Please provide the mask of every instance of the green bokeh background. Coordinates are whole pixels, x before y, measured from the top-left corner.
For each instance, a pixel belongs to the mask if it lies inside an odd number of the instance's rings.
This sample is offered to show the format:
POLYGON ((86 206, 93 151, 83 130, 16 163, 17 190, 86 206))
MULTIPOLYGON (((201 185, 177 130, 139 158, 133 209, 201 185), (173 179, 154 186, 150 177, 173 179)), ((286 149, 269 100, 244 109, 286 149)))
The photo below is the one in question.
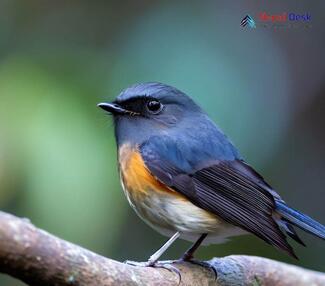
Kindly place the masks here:
MULTIPOLYGON (((253 1, 38 1, 1 0, 0 8, 0 209, 30 219, 34 224, 64 239, 74 242, 101 254, 119 260, 146 260, 166 239, 149 228, 130 209, 120 187, 116 165, 116 151, 111 119, 95 106, 99 102, 112 99, 124 88, 136 82, 159 81, 173 85, 191 95, 209 114, 232 139, 248 162, 256 167, 289 204, 325 223, 325 142, 324 125, 325 57, 324 1, 287 2, 283 1, 264 3, 253 1), (311 13, 312 23, 289 28, 259 27, 253 30, 244 29, 238 24, 247 13, 254 17, 261 11, 272 13, 288 12, 311 13)), ((301 234, 309 248, 301 247, 292 242, 300 259, 295 261, 252 236, 239 237, 226 244, 199 248, 198 256, 202 259, 233 254, 247 254, 263 256, 325 272, 325 243, 308 235, 301 234)), ((177 258, 190 244, 179 240, 164 257, 177 258)), ((0 285, 22 285, 22 283, 0 274, 0 285)))

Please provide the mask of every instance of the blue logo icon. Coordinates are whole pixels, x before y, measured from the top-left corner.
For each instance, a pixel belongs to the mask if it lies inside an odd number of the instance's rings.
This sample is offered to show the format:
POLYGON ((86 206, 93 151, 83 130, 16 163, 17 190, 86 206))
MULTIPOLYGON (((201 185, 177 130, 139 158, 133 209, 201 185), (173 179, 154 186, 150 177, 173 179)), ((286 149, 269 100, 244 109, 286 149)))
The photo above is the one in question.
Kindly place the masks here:
POLYGON ((241 26, 244 27, 248 26, 248 27, 252 28, 256 28, 256 25, 254 20, 250 15, 246 15, 242 20, 241 22, 241 26))

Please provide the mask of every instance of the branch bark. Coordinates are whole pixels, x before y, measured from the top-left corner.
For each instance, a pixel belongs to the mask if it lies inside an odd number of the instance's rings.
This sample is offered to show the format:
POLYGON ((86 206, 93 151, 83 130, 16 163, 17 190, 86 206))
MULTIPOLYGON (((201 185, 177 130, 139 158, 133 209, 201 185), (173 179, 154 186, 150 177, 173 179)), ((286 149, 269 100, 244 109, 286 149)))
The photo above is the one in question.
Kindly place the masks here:
POLYGON ((212 270, 188 263, 177 263, 173 264, 180 270, 182 278, 180 282, 177 274, 161 268, 146 268, 127 265, 104 257, 56 237, 34 226, 26 219, 21 219, 9 214, 0 212, 0 272, 6 273, 23 281, 30 285, 53 285, 58 286, 85 285, 89 286, 116 285, 212 285, 220 286, 231 285, 258 285, 269 286, 279 285, 284 286, 325 285, 325 274, 274 261, 264 258, 249 256, 230 256, 223 258, 215 258, 208 262, 218 274, 217 280, 212 270))

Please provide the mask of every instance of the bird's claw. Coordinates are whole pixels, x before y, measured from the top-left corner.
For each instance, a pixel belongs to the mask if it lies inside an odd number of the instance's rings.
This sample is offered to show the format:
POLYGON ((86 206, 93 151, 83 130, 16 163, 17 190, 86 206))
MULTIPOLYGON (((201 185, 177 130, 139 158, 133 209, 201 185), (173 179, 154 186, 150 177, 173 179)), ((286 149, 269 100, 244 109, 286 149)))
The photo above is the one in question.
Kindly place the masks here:
POLYGON ((179 261, 168 260, 164 261, 151 261, 149 260, 145 262, 139 262, 127 260, 123 263, 134 266, 145 267, 162 268, 170 271, 177 274, 179 278, 179 282, 178 285, 180 284, 181 280, 181 274, 180 270, 176 267, 172 265, 174 263, 179 261))

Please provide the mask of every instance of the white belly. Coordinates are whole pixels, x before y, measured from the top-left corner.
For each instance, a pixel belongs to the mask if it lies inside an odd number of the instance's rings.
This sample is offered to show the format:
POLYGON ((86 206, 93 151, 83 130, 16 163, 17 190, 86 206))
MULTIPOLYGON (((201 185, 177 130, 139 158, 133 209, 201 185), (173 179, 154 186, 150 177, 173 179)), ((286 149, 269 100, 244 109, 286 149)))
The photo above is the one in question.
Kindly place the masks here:
POLYGON ((173 194, 153 191, 148 191, 145 195, 141 195, 141 198, 135 198, 132 192, 124 191, 130 204, 137 214, 148 224, 157 231, 165 236, 170 237, 178 230, 181 234, 180 238, 188 241, 195 242, 202 233, 209 233, 203 244, 213 244, 225 242, 228 237, 235 236, 248 233, 239 228, 229 224, 215 215, 196 206, 189 201, 173 194))

